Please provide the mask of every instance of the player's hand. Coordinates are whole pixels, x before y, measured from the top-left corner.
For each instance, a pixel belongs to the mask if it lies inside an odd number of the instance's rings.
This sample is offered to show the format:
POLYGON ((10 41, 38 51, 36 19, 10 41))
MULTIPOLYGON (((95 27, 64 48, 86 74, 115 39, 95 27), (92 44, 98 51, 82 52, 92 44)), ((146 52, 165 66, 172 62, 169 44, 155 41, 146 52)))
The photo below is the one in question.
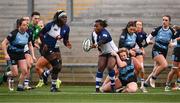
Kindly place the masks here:
POLYGON ((45 44, 43 47, 43 51, 46 52, 48 51, 48 46, 45 44))
POLYGON ((150 42, 147 44, 151 45, 155 43, 153 41, 148 41, 150 42))
POLYGON ((175 43, 171 43, 173 42, 169 43, 169 47, 172 48, 175 46, 175 43))
POLYGON ((98 46, 99 45, 93 44, 89 47, 92 48, 97 48, 98 46))
POLYGON ((131 56, 135 57, 136 56, 136 52, 135 51, 130 49, 129 52, 131 56))
POLYGON ((8 54, 5 54, 5 60, 10 60, 10 58, 8 54))
POLYGON ((37 62, 37 58, 34 56, 32 56, 34 62, 37 62))
POLYGON ((72 48, 72 44, 68 41, 66 47, 70 49, 72 48))
POLYGON ((146 56, 145 51, 146 50, 142 50, 142 53, 144 57, 146 56))
POLYGON ((58 40, 60 40, 62 38, 59 34, 56 38, 58 40))

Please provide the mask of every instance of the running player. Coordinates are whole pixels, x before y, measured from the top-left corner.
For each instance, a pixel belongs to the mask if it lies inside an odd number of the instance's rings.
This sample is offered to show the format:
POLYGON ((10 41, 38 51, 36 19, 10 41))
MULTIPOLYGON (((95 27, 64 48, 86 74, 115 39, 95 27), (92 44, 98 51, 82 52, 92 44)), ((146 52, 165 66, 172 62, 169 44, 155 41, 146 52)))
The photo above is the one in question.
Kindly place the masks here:
POLYGON ((31 21, 29 25, 29 30, 30 28, 33 32, 32 38, 32 42, 34 47, 38 46, 39 45, 35 43, 38 42, 36 40, 38 39, 40 30, 41 30, 40 26, 38 24, 40 20, 40 13, 35 11, 35 13, 34 11, 31 15, 31 21))
MULTIPOLYGON (((37 85, 36 84, 36 88, 42 87, 45 83, 46 86, 48 81, 48 76, 50 75, 52 68, 51 64, 46 60, 47 59, 42 56, 40 56, 37 61, 35 67, 37 73, 39 77, 39 81, 37 85)), ((41 52, 41 48, 40 50, 41 44, 40 38, 38 38, 36 43, 39 44, 36 46, 38 46, 40 54, 42 55, 41 52)), ((41 19, 38 23, 38 25, 42 30, 44 27, 44 23, 41 19)), ((61 84, 61 80, 59 79, 57 79, 56 83, 56 87, 59 88, 61 84)))
POLYGON ((60 10, 55 13, 53 21, 48 23, 41 31, 40 33, 40 37, 42 44, 41 43, 42 47, 41 50, 42 56, 44 56, 52 66, 51 77, 51 92, 58 92, 58 88, 56 86, 56 82, 58 77, 58 73, 61 71, 62 65, 62 61, 60 52, 59 47, 60 46, 56 46, 57 40, 59 40, 63 39, 63 42, 66 47, 70 49, 73 47, 69 41, 69 35, 70 29, 68 25, 66 24, 67 20, 67 16, 65 11, 60 10))
POLYGON ((146 84, 150 79, 150 83, 151 87, 155 88, 155 82, 160 73, 165 70, 168 66, 168 64, 166 58, 168 50, 168 47, 170 40, 174 38, 174 30, 170 27, 171 17, 168 15, 164 15, 162 18, 162 26, 160 26, 154 29, 151 34, 147 37, 147 43, 151 42, 151 41, 154 36, 155 40, 154 45, 152 49, 152 57, 155 63, 155 64, 154 68, 152 72, 149 76, 146 81, 146 84))
POLYGON ((165 91, 170 91, 171 82, 175 73, 177 75, 177 79, 176 84, 174 88, 171 89, 176 90, 180 90, 180 52, 179 54, 180 48, 180 27, 178 26, 173 26, 173 28, 175 31, 175 35, 176 39, 174 40, 172 40, 174 41, 169 44, 172 46, 174 46, 173 55, 172 53, 173 67, 172 66, 171 70, 168 74, 165 88, 165 91))
MULTIPOLYGON (((32 69, 33 65, 33 63, 37 61, 37 59, 32 57, 31 54, 30 50, 31 52, 32 50, 32 48, 29 48, 28 45, 25 45, 24 49, 26 62, 27 62, 28 69, 27 70, 27 75, 24 82, 24 89, 25 89, 29 90, 33 88, 29 86, 29 82, 31 81, 29 81, 30 77, 30 70, 32 69)), ((29 26, 30 20, 28 16, 24 16, 23 18, 27 23, 29 26)), ((31 28, 27 29, 30 30, 28 31, 33 33, 33 30, 32 28, 30 29, 31 28)), ((32 39, 33 34, 31 35, 30 34, 31 40, 31 42, 33 42, 32 39)), ((34 48, 33 49, 34 51, 34 48)))
POLYGON ((145 72, 144 68, 144 64, 143 61, 144 63, 144 58, 145 52, 144 47, 146 47, 148 45, 146 41, 147 35, 145 31, 144 33, 143 26, 143 22, 139 20, 137 20, 136 23, 136 32, 137 38, 136 38, 139 45, 136 45, 136 59, 140 62, 141 66, 141 69, 137 71, 137 76, 139 76, 138 74, 140 73, 141 80, 141 84, 140 88, 142 92, 147 92, 146 88, 144 86, 144 80, 145 82, 144 78, 145 72))
MULTIPOLYGON (((19 82, 18 84, 17 91, 23 91, 24 89, 23 83, 25 79, 25 77, 27 73, 27 64, 25 59, 24 46, 28 44, 30 48, 33 48, 32 46, 32 44, 30 40, 30 36, 29 35, 33 32, 28 32, 28 25, 26 21, 22 18, 21 18, 18 23, 18 29, 13 30, 7 37, 7 38, 4 39, 2 43, 2 47, 5 55, 5 59, 9 59, 10 58, 12 66, 11 71, 11 72, 6 73, 6 77, 7 75, 9 78, 9 84, 10 82, 9 88, 11 91, 15 89, 12 87, 11 87, 14 82, 14 80, 13 78, 18 76, 18 66, 21 70, 21 74, 19 78, 19 82)), ((34 53, 33 49, 32 50, 31 52, 33 57, 34 57, 34 53)))

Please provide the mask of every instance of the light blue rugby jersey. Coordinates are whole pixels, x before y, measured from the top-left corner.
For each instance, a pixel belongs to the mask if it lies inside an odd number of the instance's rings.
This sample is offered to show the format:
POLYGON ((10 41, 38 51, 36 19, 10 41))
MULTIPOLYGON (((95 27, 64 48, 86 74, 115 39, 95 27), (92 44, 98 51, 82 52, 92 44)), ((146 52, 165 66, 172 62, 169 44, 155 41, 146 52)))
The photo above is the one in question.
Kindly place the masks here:
POLYGON ((24 48, 26 44, 27 45, 30 40, 30 36, 29 36, 28 32, 21 33, 17 31, 19 30, 15 30, 13 31, 9 34, 7 38, 10 43, 9 48, 8 46, 8 50, 12 51, 13 52, 24 52, 24 48))
POLYGON ((131 35, 127 33, 127 36, 124 42, 124 47, 128 49, 134 48, 136 44, 136 41, 137 35, 134 33, 131 35))
POLYGON ((126 81, 130 78, 134 77, 135 73, 134 75, 134 66, 133 62, 131 58, 129 58, 125 61, 127 64, 128 65, 122 68, 121 67, 117 68, 119 69, 119 79, 126 81))
POLYGON ((168 29, 163 29, 163 27, 161 26, 157 28, 151 33, 153 37, 154 35, 155 39, 155 45, 159 47, 160 48, 164 49, 168 49, 168 45, 170 41, 170 40, 174 38, 174 32, 171 28, 170 30, 170 26, 168 29))

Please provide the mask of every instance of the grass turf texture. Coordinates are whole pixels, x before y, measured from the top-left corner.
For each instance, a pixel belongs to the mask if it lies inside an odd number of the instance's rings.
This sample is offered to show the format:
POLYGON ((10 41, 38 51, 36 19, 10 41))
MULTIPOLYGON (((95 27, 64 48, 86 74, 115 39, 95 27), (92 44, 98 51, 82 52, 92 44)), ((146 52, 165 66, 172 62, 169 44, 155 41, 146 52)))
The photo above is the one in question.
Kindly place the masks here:
POLYGON ((39 88, 32 90, 28 90, 23 92, 19 92, 15 91, 10 92, 7 87, 3 86, 0 86, 0 102, 3 103, 61 103, 59 102, 64 103, 120 103, 118 102, 126 103, 180 103, 180 91, 176 91, 164 92, 164 88, 159 88, 153 89, 149 88, 148 91, 150 92, 146 93, 143 93, 138 90, 138 92, 136 93, 131 94, 127 93, 128 94, 116 93, 95 93, 95 89, 94 86, 63 86, 60 88, 61 92, 51 93, 50 91, 50 87, 46 86, 41 88, 39 88))

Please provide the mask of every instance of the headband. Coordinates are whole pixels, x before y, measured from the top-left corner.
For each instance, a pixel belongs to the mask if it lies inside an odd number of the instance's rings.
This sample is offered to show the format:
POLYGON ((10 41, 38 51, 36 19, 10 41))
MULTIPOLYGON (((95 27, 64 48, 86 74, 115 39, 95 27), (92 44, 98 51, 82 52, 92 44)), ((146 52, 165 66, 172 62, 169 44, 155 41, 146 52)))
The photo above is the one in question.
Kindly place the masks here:
POLYGON ((67 16, 68 15, 64 12, 63 12, 59 14, 58 17, 59 18, 63 16, 67 16))

